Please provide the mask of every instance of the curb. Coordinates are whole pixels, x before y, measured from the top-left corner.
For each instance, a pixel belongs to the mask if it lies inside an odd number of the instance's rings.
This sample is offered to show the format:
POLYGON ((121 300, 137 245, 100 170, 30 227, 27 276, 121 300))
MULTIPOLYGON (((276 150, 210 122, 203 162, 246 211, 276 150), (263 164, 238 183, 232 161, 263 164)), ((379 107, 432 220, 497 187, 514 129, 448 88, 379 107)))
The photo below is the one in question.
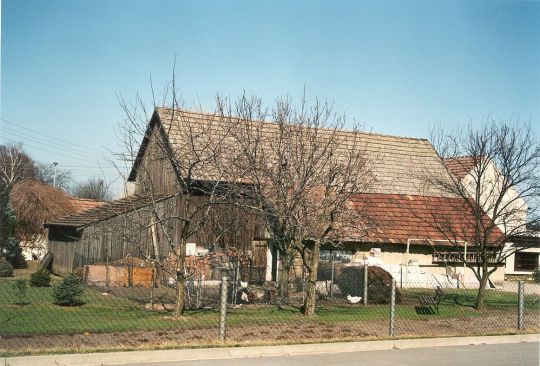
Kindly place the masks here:
POLYGON ((42 366, 86 366, 109 365, 120 365, 128 363, 141 363, 187 361, 210 359, 222 359, 277 356, 327 353, 371 351, 450 346, 454 346, 533 342, 540 342, 540 334, 524 334, 522 335, 486 336, 466 337, 408 339, 356 342, 346 342, 315 344, 287 345, 244 347, 192 349, 119 352, 29 356, 5 358, 2 366, 21 366, 25 365, 42 366))

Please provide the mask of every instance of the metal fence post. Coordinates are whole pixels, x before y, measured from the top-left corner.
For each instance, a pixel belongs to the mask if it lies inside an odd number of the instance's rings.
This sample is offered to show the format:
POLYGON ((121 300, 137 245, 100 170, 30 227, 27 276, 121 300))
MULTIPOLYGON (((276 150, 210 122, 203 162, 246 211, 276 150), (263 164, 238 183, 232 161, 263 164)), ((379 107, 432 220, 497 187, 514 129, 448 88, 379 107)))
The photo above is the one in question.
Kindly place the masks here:
POLYGON ((518 330, 523 330, 524 328, 524 282, 522 281, 518 281, 518 318, 517 316, 518 321, 517 322, 518 330))
POLYGON ((390 312, 389 333, 390 336, 395 336, 395 292, 396 282, 394 278, 392 278, 391 285, 391 291, 390 312))
POLYGON ((368 262, 367 258, 364 258, 364 275, 363 294, 363 305, 366 306, 367 306, 368 302, 368 262))
POLYGON ((228 277, 222 277, 221 286, 221 297, 220 310, 219 333, 219 341, 225 341, 226 324, 227 304, 227 293, 228 277))
POLYGON ((334 251, 331 251, 331 278, 330 295, 330 299, 333 299, 334 295, 333 297, 334 291, 333 293, 334 281, 335 262, 334 259, 334 251))

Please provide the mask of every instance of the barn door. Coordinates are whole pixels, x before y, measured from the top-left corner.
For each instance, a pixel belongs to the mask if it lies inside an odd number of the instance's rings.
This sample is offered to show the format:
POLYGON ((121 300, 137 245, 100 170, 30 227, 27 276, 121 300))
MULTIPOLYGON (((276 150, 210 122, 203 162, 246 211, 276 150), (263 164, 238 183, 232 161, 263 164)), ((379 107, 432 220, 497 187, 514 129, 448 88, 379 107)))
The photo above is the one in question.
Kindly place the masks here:
POLYGON ((252 258, 253 258, 250 278, 251 282, 260 284, 264 283, 266 278, 267 256, 267 241, 252 241, 252 258))

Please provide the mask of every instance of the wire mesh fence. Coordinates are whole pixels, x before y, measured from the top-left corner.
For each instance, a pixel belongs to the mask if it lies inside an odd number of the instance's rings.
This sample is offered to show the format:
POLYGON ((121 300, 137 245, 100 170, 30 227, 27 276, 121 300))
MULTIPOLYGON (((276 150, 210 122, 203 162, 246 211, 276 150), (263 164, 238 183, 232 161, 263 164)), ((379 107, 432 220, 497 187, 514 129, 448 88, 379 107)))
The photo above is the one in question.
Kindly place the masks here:
POLYGON ((378 339, 391 337, 453 336, 529 332, 537 332, 540 328, 540 284, 529 282, 521 284, 509 283, 485 290, 483 307, 477 308, 478 289, 475 284, 460 284, 460 288, 444 287, 427 287, 425 282, 404 284, 379 267, 350 266, 328 272, 324 265, 319 270, 316 286, 316 310, 313 316, 303 316, 303 304, 306 296, 305 275, 291 275, 286 297, 280 297, 277 283, 272 281, 244 281, 234 267, 224 273, 228 280, 207 280, 202 276, 189 278, 185 286, 186 301, 185 310, 180 317, 176 312, 177 286, 171 281, 153 281, 148 286, 127 281, 123 286, 113 283, 90 283, 80 276, 80 293, 69 287, 67 291, 78 294, 77 300, 67 306, 59 305, 58 296, 63 280, 55 276, 48 287, 32 287, 27 275, 0 279, 0 352, 4 354, 53 351, 96 349, 121 349, 193 346, 205 346, 217 344, 255 344, 378 339))

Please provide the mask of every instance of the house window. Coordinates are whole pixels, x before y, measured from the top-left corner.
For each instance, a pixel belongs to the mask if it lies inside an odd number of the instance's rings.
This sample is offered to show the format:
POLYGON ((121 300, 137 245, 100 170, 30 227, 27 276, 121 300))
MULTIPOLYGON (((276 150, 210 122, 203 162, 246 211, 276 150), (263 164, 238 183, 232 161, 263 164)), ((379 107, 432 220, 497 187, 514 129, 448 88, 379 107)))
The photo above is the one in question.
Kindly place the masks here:
POLYGON ((539 253, 518 252, 515 254, 514 267, 514 271, 534 271, 538 266, 538 261, 539 253))
POLYGON ((346 263, 350 263, 352 258, 352 251, 340 250, 321 250, 320 255, 320 261, 323 262, 330 262, 332 259, 332 255, 335 262, 346 263))

